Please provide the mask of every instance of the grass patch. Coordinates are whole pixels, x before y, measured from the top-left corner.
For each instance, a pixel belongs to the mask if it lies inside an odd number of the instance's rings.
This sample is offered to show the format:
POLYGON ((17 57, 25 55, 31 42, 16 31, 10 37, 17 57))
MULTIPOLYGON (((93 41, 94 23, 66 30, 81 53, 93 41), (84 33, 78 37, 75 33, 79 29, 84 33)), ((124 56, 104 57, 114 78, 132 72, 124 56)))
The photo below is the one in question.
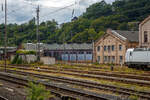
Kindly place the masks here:
MULTIPOLYGON (((31 72, 39 74, 42 74, 55 76, 62 77, 62 76, 65 77, 77 79, 87 80, 90 81, 97 82, 101 84, 108 85, 114 85, 114 86, 127 88, 139 91, 150 91, 150 87, 142 86, 134 84, 127 84, 122 82, 110 81, 106 80, 102 80, 94 78, 91 78, 81 77, 73 75, 69 75, 57 73, 48 73, 44 72, 30 71, 24 71, 27 72, 31 72)), ((21 71, 23 71, 22 69, 21 71)))
POLYGON ((80 66, 78 63, 78 65, 74 65, 60 64, 56 64, 55 67, 59 67, 67 69, 74 69, 88 71, 99 71, 108 72, 112 72, 126 74, 139 74, 140 75, 145 73, 147 71, 138 70, 126 67, 127 66, 120 67, 122 66, 114 66, 114 71, 111 71, 110 65, 103 65, 105 64, 99 65, 87 65, 87 67, 82 67, 83 65, 80 66), (93 68, 91 67, 94 66, 93 68), (97 67, 99 68, 94 68, 97 67))

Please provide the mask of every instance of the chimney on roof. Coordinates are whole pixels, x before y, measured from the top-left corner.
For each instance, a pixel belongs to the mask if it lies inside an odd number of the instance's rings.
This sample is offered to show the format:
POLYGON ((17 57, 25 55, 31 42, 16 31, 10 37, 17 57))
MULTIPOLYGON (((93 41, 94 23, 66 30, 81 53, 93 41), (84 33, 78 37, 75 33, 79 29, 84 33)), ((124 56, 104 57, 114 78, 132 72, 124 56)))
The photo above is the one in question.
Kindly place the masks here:
POLYGON ((112 29, 110 28, 108 28, 106 32, 109 33, 111 33, 112 29))

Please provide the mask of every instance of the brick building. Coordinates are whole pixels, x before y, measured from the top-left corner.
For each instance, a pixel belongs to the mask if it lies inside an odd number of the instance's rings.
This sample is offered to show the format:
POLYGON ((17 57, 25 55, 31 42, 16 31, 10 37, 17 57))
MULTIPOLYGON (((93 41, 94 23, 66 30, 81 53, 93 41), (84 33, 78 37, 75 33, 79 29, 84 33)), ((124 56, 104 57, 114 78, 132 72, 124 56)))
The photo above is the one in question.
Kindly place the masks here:
POLYGON ((137 31, 126 31, 114 30, 108 29, 106 33, 106 34, 101 37, 95 42, 94 51, 95 51, 94 53, 95 59, 93 59, 99 63, 109 63, 120 64, 124 64, 125 58, 125 54, 127 49, 130 48, 134 48, 138 46, 139 42, 139 32, 137 31))
POLYGON ((140 23, 139 28, 139 46, 142 47, 150 48, 150 16, 148 17, 143 21, 140 23))

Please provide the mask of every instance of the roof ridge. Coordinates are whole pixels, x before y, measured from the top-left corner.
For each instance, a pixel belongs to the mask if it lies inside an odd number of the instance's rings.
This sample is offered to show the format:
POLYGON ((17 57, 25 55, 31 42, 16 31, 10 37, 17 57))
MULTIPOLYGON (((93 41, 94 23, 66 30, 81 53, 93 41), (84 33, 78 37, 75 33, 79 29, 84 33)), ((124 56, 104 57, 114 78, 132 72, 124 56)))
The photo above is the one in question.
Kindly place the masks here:
POLYGON ((112 30, 112 33, 117 36, 123 40, 127 40, 127 38, 121 35, 117 32, 114 30, 112 30))
POLYGON ((135 31, 123 30, 115 30, 113 31, 117 31, 128 32, 138 32, 140 31, 135 31))
POLYGON ((144 19, 139 25, 142 25, 148 21, 146 20, 150 20, 150 15, 144 19))

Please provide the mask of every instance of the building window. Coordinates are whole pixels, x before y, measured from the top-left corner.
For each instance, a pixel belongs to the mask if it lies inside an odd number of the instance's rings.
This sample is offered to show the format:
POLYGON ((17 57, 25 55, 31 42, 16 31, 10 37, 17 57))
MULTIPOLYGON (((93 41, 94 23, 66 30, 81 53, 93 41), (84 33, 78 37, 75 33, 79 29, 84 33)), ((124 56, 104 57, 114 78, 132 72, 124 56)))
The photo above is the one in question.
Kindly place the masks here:
POLYGON ((92 52, 87 52, 87 54, 92 54, 92 52))
POLYGON ((100 46, 98 46, 97 49, 97 51, 100 51, 100 46))
POLYGON ((144 43, 147 43, 148 42, 148 38, 147 31, 144 31, 144 43))
POLYGON ((110 46, 108 46, 108 52, 110 52, 110 46))
POLYGON ((114 51, 114 45, 112 45, 112 51, 114 51))
POLYGON ((122 48, 122 45, 119 45, 119 49, 121 52, 122 48))
POLYGON ((110 56, 108 56, 108 62, 110 62, 110 56))
POLYGON ((98 61, 99 63, 100 61, 100 56, 97 57, 98 61))
POLYGON ((105 47, 104 45, 104 51, 108 50, 107 49, 106 45, 105 47))
POLYGON ((112 56, 112 63, 116 62, 115 61, 115 56, 112 56))
POLYGON ((104 62, 107 62, 107 56, 104 56, 104 62))
POLYGON ((84 52, 79 52, 79 54, 84 54, 84 52))
POLYGON ((123 56, 120 56, 120 62, 121 64, 123 60, 123 56))

